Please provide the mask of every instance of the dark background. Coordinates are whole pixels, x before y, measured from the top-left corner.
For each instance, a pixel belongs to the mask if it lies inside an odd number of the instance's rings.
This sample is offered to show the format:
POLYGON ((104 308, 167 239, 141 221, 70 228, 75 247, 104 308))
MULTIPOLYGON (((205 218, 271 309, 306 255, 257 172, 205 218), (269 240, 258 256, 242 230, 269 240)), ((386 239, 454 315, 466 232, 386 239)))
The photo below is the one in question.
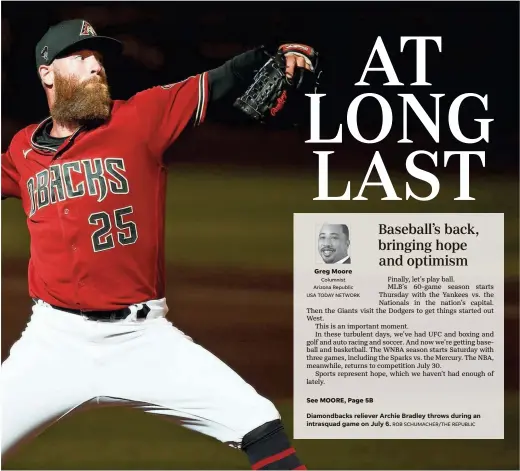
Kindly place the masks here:
MULTIPOLYGON (((38 83, 34 61, 34 46, 50 25, 63 19, 78 17, 89 19, 99 34, 112 35, 125 43, 124 57, 115 64, 107 64, 107 71, 114 98, 128 98, 138 91, 155 85, 177 81, 198 72, 216 67, 234 55, 261 44, 272 45, 296 41, 311 44, 320 52, 323 69, 320 92, 328 94, 322 101, 322 136, 334 137, 340 123, 344 123, 343 145, 333 145, 338 152, 362 150, 369 159, 373 154, 351 137, 346 126, 346 115, 349 103, 358 95, 369 92, 382 94, 391 104, 394 115, 393 134, 371 148, 386 150, 385 164, 400 167, 409 153, 422 147, 427 150, 452 150, 466 147, 453 139, 447 125, 448 106, 457 95, 470 92, 488 96, 489 109, 486 113, 477 99, 468 99, 462 107, 461 130, 470 137, 478 136, 477 118, 492 118, 489 146, 482 142, 471 148, 487 151, 486 172, 518 170, 518 4, 514 2, 300 2, 279 2, 275 4, 262 2, 112 2, 109 7, 104 2, 2 2, 2 136, 4 149, 16 128, 47 117, 46 100, 38 83), (410 133, 417 141, 413 144, 397 144, 402 132, 401 105, 398 93, 414 93, 428 112, 434 112, 432 93, 446 93, 441 100, 441 137, 439 146, 434 142, 413 114, 409 114, 410 133), (400 81, 406 86, 385 87, 386 74, 373 71, 367 75, 370 87, 352 86, 360 79, 377 36, 382 36, 400 81), (415 45, 409 42, 400 54, 400 36, 442 36, 442 54, 431 41, 427 48, 427 79, 433 86, 409 86, 415 79, 415 45)), ((376 136, 380 125, 380 113, 373 100, 366 100, 360 109, 360 129, 367 138, 376 136)), ((235 126, 257 126, 231 109, 218 115, 218 121, 235 126)), ((297 152, 287 154, 285 164, 315 166, 312 154, 303 157, 297 152)), ((309 135, 304 121, 297 131, 301 143, 309 135)), ((270 127, 285 125, 282 120, 270 127)), ((226 151, 218 159, 226 158, 226 151)), ((353 162, 344 160, 350 167, 353 162)))
MULTIPOLYGON (((335 150, 330 172, 343 172, 360 184, 376 149, 380 151, 389 172, 403 173, 407 154, 420 149, 439 153, 439 163, 445 150, 486 150, 486 168, 472 167, 472 175, 481 175, 471 185, 482 196, 473 204, 448 200, 420 204, 420 210, 435 212, 503 212, 505 216, 507 274, 505 288, 506 306, 505 385, 507 397, 518 399, 518 243, 519 45, 518 28, 519 6, 517 2, 55 2, 2 2, 2 152, 19 129, 48 116, 47 104, 35 69, 34 46, 52 24, 71 18, 88 19, 99 35, 110 35, 124 42, 124 55, 115 63, 105 65, 113 97, 122 100, 150 86, 170 83, 218 66, 234 55, 261 44, 276 45, 286 42, 307 42, 319 51, 324 71, 320 92, 328 94, 322 101, 322 137, 331 139, 343 122, 343 144, 304 144, 309 137, 305 100, 299 103, 299 127, 284 119, 261 126, 246 119, 231 107, 222 108, 191 138, 183 139, 168 153, 175 166, 189 164, 220 181, 215 192, 205 194, 206 176, 193 177, 191 198, 206 198, 231 228, 208 226, 207 241, 210 245, 215 232, 226 235, 228 244, 215 245, 213 250, 243 250, 248 263, 245 271, 225 265, 208 268, 177 261, 167 265, 169 307, 179 327, 221 358, 262 393, 281 403, 289 415, 292 392, 292 259, 284 259, 277 273, 252 269, 261 257, 255 253, 253 234, 232 231, 248 226, 264 203, 275 216, 262 230, 292 253, 292 212, 388 212, 388 202, 376 201, 384 195, 369 192, 371 202, 341 202, 342 206, 313 201, 314 187, 297 200, 289 198, 300 189, 270 186, 267 181, 285 173, 317 176, 315 149, 335 150), (379 93, 389 101, 395 118, 391 134, 381 143, 369 145, 357 143, 348 132, 346 117, 349 104, 360 93, 379 93), (441 93, 441 142, 437 145, 410 112, 409 134, 414 144, 396 144, 402 136, 402 107, 398 93, 414 93, 432 117, 434 108, 430 93, 441 93), (461 129, 469 138, 478 135, 478 118, 492 118, 489 144, 462 145, 452 138, 446 122, 449 106, 456 96, 469 92, 489 96, 487 113, 476 99, 468 99, 462 106, 461 129), (356 87, 378 36, 382 37, 403 87, 385 87, 386 75, 375 71, 366 75, 371 87, 356 87), (400 36, 442 36, 442 53, 430 42, 427 49, 427 79, 431 87, 410 87, 415 80, 415 46, 409 42, 401 54, 400 36), (226 194, 226 168, 244 172, 253 189, 260 174, 273 193, 226 194), (493 203, 500 191, 501 203, 493 203)), ((248 466, 216 446, 208 456, 209 442, 190 435, 172 452, 171 430, 132 415, 105 415, 91 415, 53 427, 9 464, 7 469, 117 469, 231 469, 248 466), (111 447, 99 447, 101 439, 110 440, 111 447)), ((497 441, 457 440, 405 441, 300 441, 297 446, 310 469, 440 469, 518 469, 518 408, 506 408, 506 440, 497 441)), ((24 227, 2 203, 2 360, 28 320, 30 305, 26 284, 27 256, 5 251, 6 239, 22 237, 11 228, 24 227)), ((380 110, 367 102, 360 109, 359 121, 362 134, 369 139, 379 133, 380 110)), ((404 200, 391 208, 406 212, 418 209, 404 200)), ((179 210, 187 212, 190 201, 178 192, 179 210)), ((176 224, 179 213, 168 207, 168 224, 176 224)), ((200 212, 201 221, 213 221, 209 210, 200 212)), ((450 165, 446 173, 456 173, 459 165, 450 165)))

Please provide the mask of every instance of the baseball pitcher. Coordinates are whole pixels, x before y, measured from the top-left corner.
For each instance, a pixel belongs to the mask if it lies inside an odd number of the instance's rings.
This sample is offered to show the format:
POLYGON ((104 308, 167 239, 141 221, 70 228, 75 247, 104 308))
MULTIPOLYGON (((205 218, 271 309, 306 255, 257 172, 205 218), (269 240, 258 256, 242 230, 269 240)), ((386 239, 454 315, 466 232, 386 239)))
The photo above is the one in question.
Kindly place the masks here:
POLYGON ((166 317, 168 309, 165 297, 165 198, 167 171, 162 156, 186 129, 201 125, 214 102, 238 90, 233 106, 259 122, 275 116, 300 84, 304 74, 317 74, 317 52, 303 44, 284 44, 274 52, 262 47, 238 55, 217 68, 175 83, 146 89, 126 100, 111 100, 103 63, 122 51, 122 44, 113 38, 98 36, 90 23, 77 18, 51 26, 35 48, 37 72, 49 105, 49 117, 18 132, 1 158, 1 196, 21 199, 31 239, 28 273, 29 293, 34 302, 30 320, 2 366, 2 457, 72 411, 87 407, 115 404, 138 408, 148 413, 173 417, 186 427, 212 437, 247 454, 252 469, 306 469, 288 440, 278 410, 225 364, 178 329, 166 317))

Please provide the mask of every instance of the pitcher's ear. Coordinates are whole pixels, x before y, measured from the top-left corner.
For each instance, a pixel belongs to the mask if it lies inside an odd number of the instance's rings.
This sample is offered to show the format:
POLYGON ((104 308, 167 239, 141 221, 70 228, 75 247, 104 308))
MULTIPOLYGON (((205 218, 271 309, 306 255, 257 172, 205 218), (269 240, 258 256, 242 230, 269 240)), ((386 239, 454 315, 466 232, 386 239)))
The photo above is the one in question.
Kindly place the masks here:
POLYGON ((39 73, 42 83, 48 86, 52 86, 54 82, 54 72, 51 66, 45 65, 43 65, 39 67, 39 73))

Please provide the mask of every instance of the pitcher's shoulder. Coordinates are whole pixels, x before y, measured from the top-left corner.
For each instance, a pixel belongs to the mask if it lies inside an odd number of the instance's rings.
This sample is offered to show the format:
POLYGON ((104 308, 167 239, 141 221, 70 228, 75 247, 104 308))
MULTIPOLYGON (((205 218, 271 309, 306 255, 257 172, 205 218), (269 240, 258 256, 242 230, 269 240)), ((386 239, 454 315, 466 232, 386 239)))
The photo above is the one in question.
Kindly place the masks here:
POLYGON ((22 148, 31 147, 32 137, 34 133, 41 123, 34 123, 26 126, 16 132, 13 136, 9 145, 10 149, 17 148, 22 148))
POLYGON ((38 128, 50 118, 46 118, 46 119, 40 122, 30 124, 21 129, 13 136, 13 140, 16 139, 24 140, 30 142, 32 136, 38 128))

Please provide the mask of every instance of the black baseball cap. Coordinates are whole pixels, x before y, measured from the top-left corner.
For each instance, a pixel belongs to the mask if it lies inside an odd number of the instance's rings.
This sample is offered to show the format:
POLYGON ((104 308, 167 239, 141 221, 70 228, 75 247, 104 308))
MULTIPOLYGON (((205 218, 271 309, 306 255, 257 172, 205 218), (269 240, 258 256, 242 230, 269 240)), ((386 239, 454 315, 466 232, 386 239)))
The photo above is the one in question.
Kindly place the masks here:
POLYGON ((58 56, 73 52, 82 49, 89 49, 98 51, 108 56, 115 56, 120 54, 122 50, 122 43, 116 39, 104 36, 98 36, 91 24, 88 21, 80 19, 74 19, 61 22, 53 26, 51 26, 36 46, 35 52, 37 69, 42 65, 50 65, 58 56))

